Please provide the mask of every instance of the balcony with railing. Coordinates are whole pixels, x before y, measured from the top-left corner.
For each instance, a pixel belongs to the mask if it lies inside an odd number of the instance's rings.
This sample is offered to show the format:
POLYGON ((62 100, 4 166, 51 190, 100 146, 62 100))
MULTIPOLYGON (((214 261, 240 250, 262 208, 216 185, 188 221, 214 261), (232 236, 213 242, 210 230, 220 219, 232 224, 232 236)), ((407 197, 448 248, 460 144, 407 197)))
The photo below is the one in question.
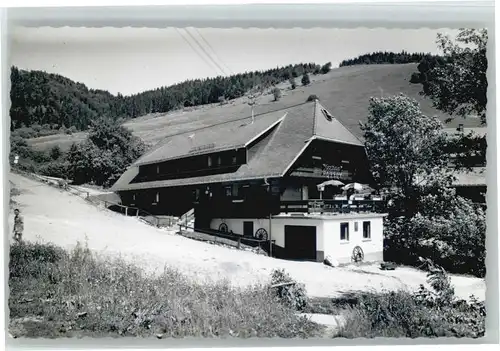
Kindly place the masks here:
POLYGON ((385 203, 381 197, 357 198, 350 200, 344 197, 345 198, 331 199, 315 199, 305 200, 285 201, 281 201, 280 206, 281 213, 323 214, 321 215, 334 214, 359 213, 383 213, 385 208, 385 203))

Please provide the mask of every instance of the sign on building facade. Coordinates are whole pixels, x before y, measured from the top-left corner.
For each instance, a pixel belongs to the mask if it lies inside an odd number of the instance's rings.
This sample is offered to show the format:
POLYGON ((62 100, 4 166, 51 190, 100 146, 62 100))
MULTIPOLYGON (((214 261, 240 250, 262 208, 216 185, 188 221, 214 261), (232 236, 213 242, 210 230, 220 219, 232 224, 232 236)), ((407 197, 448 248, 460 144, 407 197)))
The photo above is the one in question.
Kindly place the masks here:
POLYGON ((322 175, 327 178, 332 179, 348 179, 350 178, 348 173, 345 169, 344 171, 341 166, 337 166, 333 165, 323 164, 323 166, 322 175))

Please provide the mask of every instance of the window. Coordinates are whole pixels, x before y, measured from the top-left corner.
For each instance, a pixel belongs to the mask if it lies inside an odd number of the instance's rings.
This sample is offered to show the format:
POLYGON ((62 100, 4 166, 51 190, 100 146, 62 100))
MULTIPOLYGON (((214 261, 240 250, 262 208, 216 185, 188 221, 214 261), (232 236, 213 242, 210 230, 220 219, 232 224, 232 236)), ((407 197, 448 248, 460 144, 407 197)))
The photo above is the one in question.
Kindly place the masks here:
POLYGON ((132 196, 132 200, 135 201, 136 200, 136 196, 134 193, 132 196))
POLYGON ((358 222, 355 222, 354 225, 354 231, 357 232, 358 230, 358 222))
POLYGON ((221 156, 218 156, 217 163, 218 166, 221 166, 222 162, 221 156))
POLYGON ((193 198, 196 200, 194 201, 198 201, 200 196, 200 189, 197 189, 193 190, 193 198))
POLYGON ((371 222, 369 221, 364 221, 363 224, 363 239, 371 239, 371 222))
POLYGON ((239 186, 237 184, 233 184, 232 189, 232 194, 234 197, 238 197, 239 190, 239 186))
POLYGON ((159 203, 160 197, 160 195, 158 191, 156 194, 156 199, 155 197, 156 203, 159 203))
POLYGON ((158 164, 156 168, 157 174, 161 173, 160 172, 160 167, 158 164))
POLYGON ((212 165, 212 157, 210 156, 208 156, 208 167, 211 167, 212 165))
POLYGON ((232 163, 233 165, 237 163, 237 157, 235 154, 232 158, 232 163))
POLYGON ((340 240, 343 241, 349 241, 349 223, 340 223, 340 240))
POLYGON ((231 186, 227 186, 225 189, 225 193, 226 197, 231 197, 232 195, 232 191, 231 186))

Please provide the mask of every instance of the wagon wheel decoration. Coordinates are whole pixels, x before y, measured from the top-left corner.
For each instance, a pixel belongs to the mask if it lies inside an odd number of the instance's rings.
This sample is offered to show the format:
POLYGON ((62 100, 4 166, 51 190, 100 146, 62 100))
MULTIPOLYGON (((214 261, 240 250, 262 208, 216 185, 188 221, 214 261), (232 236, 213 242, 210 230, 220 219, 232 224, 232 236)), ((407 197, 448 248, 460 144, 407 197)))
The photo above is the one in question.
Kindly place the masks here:
POLYGON ((364 257, 364 253, 361 247, 359 246, 355 246, 352 253, 352 260, 357 263, 363 261, 364 257))
POLYGON ((268 235, 267 231, 263 228, 260 228, 256 231, 255 236, 256 238, 260 240, 266 240, 268 239, 268 235))
POLYGON ((221 223, 219 226, 219 231, 223 233, 227 233, 228 231, 228 227, 226 223, 221 223))

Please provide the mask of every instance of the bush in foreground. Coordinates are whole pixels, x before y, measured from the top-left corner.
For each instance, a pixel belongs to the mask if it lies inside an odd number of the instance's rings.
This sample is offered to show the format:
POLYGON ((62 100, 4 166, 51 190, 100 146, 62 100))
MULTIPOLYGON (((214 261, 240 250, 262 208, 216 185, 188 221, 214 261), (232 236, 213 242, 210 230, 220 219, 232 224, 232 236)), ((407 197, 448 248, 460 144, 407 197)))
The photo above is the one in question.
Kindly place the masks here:
POLYGON ((178 337, 192 336, 215 337, 227 336, 240 337, 308 337, 317 335, 321 328, 303 317, 299 317, 293 309, 281 303, 267 287, 257 286, 243 290, 234 289, 227 283, 202 283, 192 282, 175 270, 167 269, 160 275, 148 275, 138 268, 119 259, 110 259, 96 256, 87 249, 79 245, 69 254, 56 246, 26 243, 12 246, 10 256, 10 331, 14 336, 35 337, 87 336, 137 336, 178 337))
POLYGON ((361 337, 463 337, 476 338, 484 336, 486 311, 484 303, 478 301, 471 295, 471 301, 459 300, 455 299, 454 291, 449 278, 443 268, 435 265, 429 260, 423 260, 429 265, 428 281, 433 290, 429 290, 422 286, 419 291, 413 294, 402 291, 379 294, 361 294, 356 297, 351 307, 347 308, 346 323, 336 336, 352 338, 361 337))
POLYGON ((295 310, 301 311, 307 306, 308 302, 306 291, 304 285, 297 282, 291 278, 291 276, 282 269, 274 269, 271 274, 271 286, 274 291, 276 295, 283 304, 295 310))

